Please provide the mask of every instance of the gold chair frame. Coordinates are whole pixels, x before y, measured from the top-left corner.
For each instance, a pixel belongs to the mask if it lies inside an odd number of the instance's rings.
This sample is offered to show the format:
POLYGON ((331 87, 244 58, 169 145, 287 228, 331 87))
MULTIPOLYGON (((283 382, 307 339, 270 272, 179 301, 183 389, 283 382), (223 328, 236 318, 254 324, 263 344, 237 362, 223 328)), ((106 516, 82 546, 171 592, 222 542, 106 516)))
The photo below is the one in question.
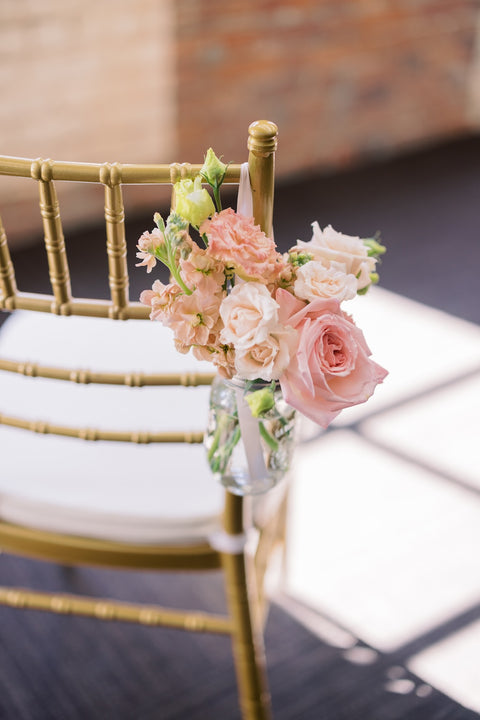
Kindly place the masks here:
MULTIPOLYGON (((267 685, 263 639, 264 597, 261 589, 268 558, 275 541, 282 538, 283 506, 257 535, 256 546, 251 551, 225 552, 205 542, 188 545, 139 545, 56 534, 0 521, 0 547, 7 552, 69 565, 83 564, 104 567, 167 570, 222 569, 224 574, 228 612, 225 616, 201 612, 179 611, 154 605, 147 606, 109 600, 29 591, 21 588, 0 587, 0 603, 12 607, 78 614, 106 620, 116 620, 231 635, 241 710, 245 720, 266 720, 272 716, 267 685)), ((39 187, 40 205, 52 293, 47 295, 19 292, 5 232, 0 219, 0 309, 11 311, 22 309, 59 314, 110 318, 114 320, 148 318, 148 308, 129 300, 122 184, 174 184, 178 179, 194 177, 202 166, 189 164, 153 165, 71 163, 0 156, 0 175, 34 178, 39 187), (104 187, 110 301, 72 298, 67 257, 55 186, 56 181, 101 183, 104 187)), ((258 121, 249 126, 248 157, 255 220, 267 234, 271 232, 274 188, 274 163, 278 129, 269 121, 258 121)), ((131 386, 175 384, 192 385, 211 383, 213 374, 147 374, 95 373, 0 359, 0 370, 81 383, 125 384, 131 386)), ((35 432, 74 436, 88 441, 101 440, 143 443, 154 442, 202 442, 202 434, 176 433, 140 434, 65 427, 0 415, 0 423, 35 432)), ((238 541, 245 537, 246 528, 244 500, 226 491, 222 523, 224 533, 238 541)), ((224 182, 235 184, 239 182, 241 165, 230 164, 224 182)))

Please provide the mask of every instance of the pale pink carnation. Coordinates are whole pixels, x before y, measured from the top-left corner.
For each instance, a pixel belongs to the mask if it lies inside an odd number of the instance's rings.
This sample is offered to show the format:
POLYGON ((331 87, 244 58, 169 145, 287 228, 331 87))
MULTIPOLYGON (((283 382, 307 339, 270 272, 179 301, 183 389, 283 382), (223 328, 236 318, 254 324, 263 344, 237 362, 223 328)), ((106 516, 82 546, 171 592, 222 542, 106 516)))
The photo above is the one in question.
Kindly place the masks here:
POLYGON ((260 227, 255 225, 253 219, 236 213, 231 208, 227 208, 203 223, 200 228, 200 234, 207 234, 208 242, 207 252, 213 257, 232 267, 239 276, 247 280, 262 280, 266 282, 278 272, 278 264, 282 259, 280 254, 276 252, 274 240, 267 237, 260 227))
POLYGON ((298 350, 280 379, 281 388, 286 402, 323 427, 327 427, 342 409, 365 402, 372 394, 377 384, 382 382, 388 372, 370 359, 370 351, 361 330, 355 326, 351 318, 343 313, 337 300, 318 299, 309 304, 299 300, 285 290, 279 289, 275 295, 280 307, 280 321, 294 327, 299 333, 298 350))

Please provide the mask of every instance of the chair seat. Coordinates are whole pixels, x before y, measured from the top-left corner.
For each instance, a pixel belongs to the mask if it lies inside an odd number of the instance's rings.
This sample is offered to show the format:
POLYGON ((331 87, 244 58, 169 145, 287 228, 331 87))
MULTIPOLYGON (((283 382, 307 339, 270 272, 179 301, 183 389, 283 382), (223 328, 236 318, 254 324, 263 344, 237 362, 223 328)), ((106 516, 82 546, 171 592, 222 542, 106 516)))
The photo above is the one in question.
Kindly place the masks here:
MULTIPOLYGON (((170 444, 141 445, 103 441, 88 441, 51 435, 43 437, 28 431, 0 425, 0 516, 7 521, 49 531, 135 543, 178 543, 204 540, 217 528, 223 504, 223 490, 212 478, 202 445, 170 444)), ((82 385, 0 372, 0 413, 65 425, 145 432, 177 430, 202 431, 206 424, 209 388, 157 387, 130 388, 122 386, 82 385)), ((78 317, 68 319, 39 313, 17 312, 0 329, 0 357, 79 369, 156 372, 211 372, 211 366, 175 352, 170 332, 158 323, 131 321, 113 323, 107 320, 78 317)))

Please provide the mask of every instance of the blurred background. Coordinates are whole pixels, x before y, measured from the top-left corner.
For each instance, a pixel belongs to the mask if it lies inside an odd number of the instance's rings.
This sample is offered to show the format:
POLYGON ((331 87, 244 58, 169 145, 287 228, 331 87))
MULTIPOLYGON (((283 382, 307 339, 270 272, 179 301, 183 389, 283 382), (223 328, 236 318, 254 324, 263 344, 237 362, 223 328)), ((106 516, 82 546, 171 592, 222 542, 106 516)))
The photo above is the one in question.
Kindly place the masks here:
MULTIPOLYGON (((274 119, 281 131, 276 173, 279 181, 337 171, 475 133, 480 125, 480 64, 478 2, 474 0, 321 0, 200 1, 196 0, 76 0, 2 1, 0 8, 0 129, 4 154, 68 160, 138 162, 202 161, 204 149, 214 144, 226 161, 244 159, 246 128, 253 119, 274 119)), ((3 211, 16 217, 9 236, 18 235, 17 243, 28 242, 29 231, 37 227, 35 209, 28 201, 37 194, 33 182, 4 192, 12 207, 3 211)), ((62 206, 62 220, 67 227, 93 221, 80 197, 62 206)), ((143 196, 131 202, 150 204, 143 196)))
MULTIPOLYGON (((328 674, 327 686, 304 667, 314 687, 301 709, 289 698, 278 668, 290 662, 270 634, 273 694, 282 718, 318 718, 318 706, 330 708, 327 720, 344 718, 471 718, 480 712, 480 531, 480 400, 480 6, 478 0, 143 0, 0 1, 0 152, 5 155, 99 162, 201 162, 209 145, 227 161, 245 161, 248 124, 265 117, 279 126, 274 234, 280 251, 310 237, 312 221, 364 238, 379 232, 388 252, 380 269, 381 286, 358 304, 359 317, 376 359, 390 369, 390 377, 360 413, 347 414, 325 434, 306 432, 308 439, 299 455, 297 494, 293 496, 290 551, 284 588, 276 601, 319 639, 304 655, 328 674)), ((105 239, 102 189, 86 185, 81 191, 59 186, 61 214, 72 265, 72 283, 76 295, 108 292, 97 259, 105 239)), ((48 290, 35 182, 0 179, 0 209, 14 257, 20 289, 48 290)), ((167 207, 169 201, 155 189, 129 188, 126 198, 129 259, 133 267, 136 238, 152 224, 153 211, 167 207)), ((132 272, 131 296, 135 299, 148 282, 141 271, 132 272)))

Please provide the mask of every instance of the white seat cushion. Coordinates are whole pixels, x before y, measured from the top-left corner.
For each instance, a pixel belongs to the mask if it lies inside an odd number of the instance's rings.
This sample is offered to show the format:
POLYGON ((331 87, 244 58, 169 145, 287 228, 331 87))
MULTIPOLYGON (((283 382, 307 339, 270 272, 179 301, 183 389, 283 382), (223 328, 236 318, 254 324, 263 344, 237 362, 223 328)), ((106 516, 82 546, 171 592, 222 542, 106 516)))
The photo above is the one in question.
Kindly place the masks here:
MULTIPOLYGON (((5 520, 51 531, 130 542, 152 543, 179 542, 205 539, 217 526, 223 503, 223 490, 211 477, 202 445, 170 444, 137 445, 132 443, 94 442, 49 435, 42 435, 0 425, 0 515, 5 520)), ((157 323, 138 321, 114 322, 107 320, 76 317, 66 318, 39 313, 17 312, 0 328, 0 357, 81 369, 142 372, 212 371, 212 366, 175 352, 170 331, 157 323)), ((183 430, 202 431, 206 424, 209 388, 150 387, 134 388, 119 386, 83 385, 39 378, 28 378, 12 373, 0 372, 0 413, 68 425, 118 430, 141 431, 183 430)))

